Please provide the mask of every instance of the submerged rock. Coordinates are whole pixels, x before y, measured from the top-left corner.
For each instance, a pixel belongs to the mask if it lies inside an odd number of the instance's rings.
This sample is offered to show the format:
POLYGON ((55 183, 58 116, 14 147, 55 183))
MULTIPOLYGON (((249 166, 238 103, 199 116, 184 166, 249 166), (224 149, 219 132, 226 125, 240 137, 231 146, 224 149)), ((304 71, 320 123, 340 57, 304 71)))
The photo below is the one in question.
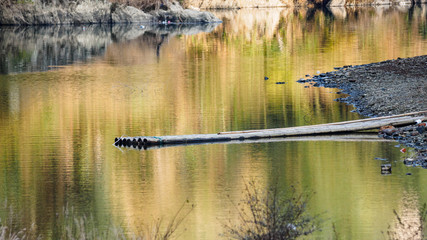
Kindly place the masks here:
POLYGON ((404 163, 406 166, 419 167, 427 168, 427 150, 422 150, 417 152, 416 156, 412 158, 408 158, 404 160, 404 163))
POLYGON ((402 144, 420 150, 427 150, 427 134, 425 125, 422 123, 420 124, 416 124, 408 126, 397 128, 393 127, 380 129, 379 133, 379 137, 398 140, 402 144))
MULTIPOLYGON (((414 148, 416 152, 415 156, 408 157, 404 160, 404 165, 411 166, 427 168, 427 135, 425 123, 420 123, 398 128, 386 128, 380 129, 379 133, 379 137, 389 139, 393 139, 398 141, 402 144, 406 146, 414 148)), ((404 147, 405 151, 400 150, 402 153, 406 153, 406 149, 404 147)))

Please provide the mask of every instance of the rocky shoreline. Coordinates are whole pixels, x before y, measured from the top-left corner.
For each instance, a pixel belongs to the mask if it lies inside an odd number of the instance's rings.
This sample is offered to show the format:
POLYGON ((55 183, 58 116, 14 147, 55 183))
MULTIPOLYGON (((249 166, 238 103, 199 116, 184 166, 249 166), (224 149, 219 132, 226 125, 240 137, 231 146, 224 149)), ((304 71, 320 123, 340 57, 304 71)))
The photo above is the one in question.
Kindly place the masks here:
MULTIPOLYGON (((298 80, 298 82, 308 84, 317 87, 337 88, 342 89, 341 93, 349 95, 335 100, 349 104, 354 105, 356 111, 362 115, 371 117, 393 115, 421 111, 427 111, 427 55, 410 58, 389 60, 381 62, 355 66, 347 66, 336 68, 336 71, 324 73, 307 78, 298 80)), ((414 161, 408 161, 411 165, 420 166, 427 168, 427 132, 426 123, 414 123, 413 125, 404 127, 396 128, 391 126, 380 130, 379 135, 381 137, 396 140, 409 147, 415 148, 418 153, 414 161)))
POLYGON ((215 15, 209 12, 200 11, 189 9, 185 9, 177 2, 172 1, 162 8, 145 12, 134 7, 105 1, 94 1, 86 0, 81 2, 65 5, 51 6, 34 3, 27 3, 15 4, 7 7, 0 5, 0 25, 42 25, 87 24, 106 24, 129 23, 161 23, 166 24, 199 23, 205 23, 222 22, 215 15))
POLYGON ((318 87, 337 88, 342 89, 342 93, 350 95, 336 100, 342 102, 354 105, 357 112, 362 115, 371 117, 392 115, 427 110, 427 102, 426 98, 427 88, 427 55, 410 58, 390 60, 376 63, 354 66, 347 66, 336 68, 336 71, 329 72, 316 75, 311 78, 297 80, 301 83, 312 83, 312 85, 318 87))

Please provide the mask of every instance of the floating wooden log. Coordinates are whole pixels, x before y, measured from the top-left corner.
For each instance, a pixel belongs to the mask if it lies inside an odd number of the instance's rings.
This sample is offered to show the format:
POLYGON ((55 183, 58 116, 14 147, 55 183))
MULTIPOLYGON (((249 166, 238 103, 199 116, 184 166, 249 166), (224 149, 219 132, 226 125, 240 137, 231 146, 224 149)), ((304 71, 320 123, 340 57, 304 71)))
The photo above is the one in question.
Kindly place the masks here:
MULTIPOLYGON (((212 142, 199 142, 181 143, 161 145, 156 145, 144 146, 143 144, 139 145, 135 145, 126 146, 132 149, 141 150, 155 149, 169 147, 183 146, 198 145, 221 144, 239 144, 260 143, 283 142, 289 142, 312 141, 327 141, 350 142, 393 142, 394 140, 382 138, 379 138, 377 133, 371 132, 367 132, 365 133, 348 133, 329 135, 319 135, 280 137, 274 138, 249 139, 241 140, 216 141, 212 142)), ((119 145, 117 142, 116 147, 124 146, 126 145, 119 145)))
POLYGON ((186 135, 164 136, 148 136, 126 137, 115 138, 115 142, 114 145, 132 147, 145 148, 150 146, 176 144, 202 143, 211 142, 217 142, 238 141, 260 139, 277 138, 281 138, 293 136, 300 136, 345 133, 374 129, 377 129, 383 126, 391 125, 396 126, 400 126, 412 124, 419 119, 423 121, 427 120, 427 111, 420 111, 422 112, 417 112, 383 117, 371 118, 349 121, 314 125, 294 127, 257 130, 222 132, 214 134, 200 134, 186 135))

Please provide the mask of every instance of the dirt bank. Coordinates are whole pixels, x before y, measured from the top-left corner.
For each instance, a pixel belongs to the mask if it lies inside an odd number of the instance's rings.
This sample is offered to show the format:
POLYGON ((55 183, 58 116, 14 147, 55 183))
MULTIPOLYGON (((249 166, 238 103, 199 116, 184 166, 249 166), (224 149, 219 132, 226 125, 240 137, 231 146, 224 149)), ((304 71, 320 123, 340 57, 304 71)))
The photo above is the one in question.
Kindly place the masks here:
MULTIPOLYGON (((342 89, 342 93, 349 95, 336 100, 342 102, 354 105, 358 113, 365 116, 383 116, 427 110, 427 55, 410 58, 389 60, 381 62, 355 66, 347 66, 336 68, 336 71, 329 72, 320 74, 307 79, 300 79, 298 82, 320 87, 335 88, 342 89)), ((407 146, 415 148, 419 151, 417 162, 413 161, 414 165, 427 167, 427 129, 425 123, 414 123, 413 125, 400 128, 391 127, 383 129, 379 133, 379 137, 394 139, 407 146)))

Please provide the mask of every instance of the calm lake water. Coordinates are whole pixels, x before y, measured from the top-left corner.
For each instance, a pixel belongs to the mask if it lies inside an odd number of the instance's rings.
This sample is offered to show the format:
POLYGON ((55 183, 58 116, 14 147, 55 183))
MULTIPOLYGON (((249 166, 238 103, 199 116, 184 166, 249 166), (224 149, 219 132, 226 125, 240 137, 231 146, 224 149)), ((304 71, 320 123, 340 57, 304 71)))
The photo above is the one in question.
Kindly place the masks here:
POLYGON ((322 230, 309 238, 332 239, 337 235, 342 239, 380 239, 389 225, 394 226, 393 209, 402 214, 402 219, 417 222, 417 216, 423 203, 427 202, 427 170, 403 166, 404 156, 394 142, 380 141, 338 141, 316 138, 305 141, 295 140, 255 143, 198 145, 152 149, 141 151, 117 148, 112 145, 116 136, 149 136, 210 133, 224 131, 286 127, 358 119, 363 117, 351 112, 352 107, 333 101, 340 96, 337 89, 312 88, 295 82, 307 74, 330 71, 335 67, 376 62, 389 59, 427 54, 427 6, 389 7, 354 9, 336 8, 332 10, 254 9, 214 12, 224 23, 216 25, 173 27, 134 26, 22 27, 0 27, 0 201, 7 200, 22 217, 24 223, 36 222, 39 233, 46 238, 54 238, 57 215, 67 205, 80 214, 92 215, 101 228, 108 222, 123 227, 126 231, 137 232, 161 218, 167 223, 187 199, 196 206, 178 230, 180 239, 218 239, 227 220, 238 221, 232 202, 237 203, 243 196, 244 183, 254 178, 260 186, 268 187, 277 179, 281 187, 295 186, 298 191, 315 192, 309 203, 310 214, 322 214, 323 221, 322 230), (392 175, 380 175, 380 164, 392 162, 392 175))

